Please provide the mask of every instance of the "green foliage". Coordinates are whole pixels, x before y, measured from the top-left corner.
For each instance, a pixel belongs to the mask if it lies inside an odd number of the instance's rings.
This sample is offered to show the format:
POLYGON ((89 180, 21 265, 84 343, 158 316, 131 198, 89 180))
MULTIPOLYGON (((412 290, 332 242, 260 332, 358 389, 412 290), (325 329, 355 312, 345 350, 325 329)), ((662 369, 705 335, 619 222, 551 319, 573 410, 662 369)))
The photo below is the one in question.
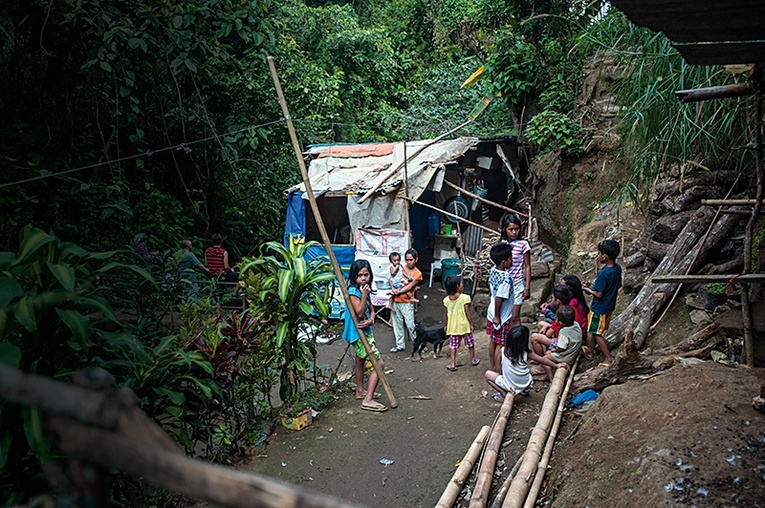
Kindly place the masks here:
MULTIPOLYGON (((25 371, 68 381, 74 372, 99 367, 107 369, 118 385, 131 387, 139 397, 141 407, 189 449, 193 448, 193 429, 204 424, 197 416, 216 392, 210 363, 199 353, 186 351, 175 335, 159 334, 139 336, 120 321, 107 296, 112 296, 100 282, 126 270, 151 285, 152 277, 143 268, 114 261, 116 252, 94 253, 29 225, 20 231, 18 252, 1 252, 0 258, 0 361, 25 371)), ((0 472, 2 502, 19 502, 31 494, 47 491, 40 469, 40 461, 61 459, 51 451, 42 428, 42 413, 35 408, 18 408, 0 405, 0 462, 13 465, 0 472)))
POLYGON ((527 125, 525 133, 528 139, 543 150, 553 149, 558 150, 567 155, 573 156, 582 152, 581 129, 568 115, 551 110, 545 110, 533 117, 527 125))
POLYGON ((315 342, 301 339, 299 335, 304 326, 316 320, 314 316, 327 318, 329 311, 329 301, 332 291, 334 276, 330 263, 321 257, 309 261, 305 259, 307 249, 318 244, 314 242, 300 244, 290 241, 288 248, 276 242, 265 243, 264 249, 269 255, 246 261, 241 268, 241 278, 246 284, 245 289, 258 317, 264 319, 271 327, 271 331, 275 336, 274 345, 281 358, 280 397, 284 404, 293 405, 299 396, 305 371, 316 357, 315 342))
POLYGON ((715 66, 691 66, 684 61, 664 36, 635 26, 621 13, 613 9, 598 23, 593 23, 581 38, 584 48, 615 60, 625 71, 614 87, 618 103, 624 108, 620 130, 622 140, 620 157, 631 169, 630 179, 622 188, 622 193, 639 203, 639 195, 647 196, 650 184, 657 176, 690 163, 701 164, 711 169, 726 168, 739 170, 752 165, 753 159, 748 151, 735 149, 753 137, 747 115, 749 104, 748 99, 729 99, 687 104, 679 102, 675 96, 675 90, 734 83, 744 78, 729 74, 715 66))

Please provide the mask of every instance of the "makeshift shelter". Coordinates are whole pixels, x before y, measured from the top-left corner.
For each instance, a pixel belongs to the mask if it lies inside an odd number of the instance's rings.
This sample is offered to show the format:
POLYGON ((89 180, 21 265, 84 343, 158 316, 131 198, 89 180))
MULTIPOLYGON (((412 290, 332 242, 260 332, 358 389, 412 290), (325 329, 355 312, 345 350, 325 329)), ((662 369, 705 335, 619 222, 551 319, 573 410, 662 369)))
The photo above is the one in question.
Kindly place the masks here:
MULTIPOLYGON (((490 200, 502 204, 512 195, 520 165, 516 138, 509 137, 486 140, 464 137, 434 142, 427 140, 392 143, 344 145, 319 145, 311 147, 306 154, 310 159, 308 174, 328 231, 333 244, 350 244, 357 229, 374 228, 411 231, 414 246, 421 250, 430 243, 427 220, 433 212, 415 203, 411 205, 406 198, 453 211, 463 218, 477 217, 480 223, 482 213, 497 221, 503 211, 482 207, 479 203, 458 195, 458 190, 444 184, 444 180, 473 191, 477 181, 483 184, 479 190, 490 200), (366 199, 364 195, 372 189, 377 190, 366 199)), ((314 218, 305 205, 304 184, 287 188, 288 202, 285 236, 318 239, 314 218)), ((442 216, 442 222, 457 222, 453 218, 442 216)))

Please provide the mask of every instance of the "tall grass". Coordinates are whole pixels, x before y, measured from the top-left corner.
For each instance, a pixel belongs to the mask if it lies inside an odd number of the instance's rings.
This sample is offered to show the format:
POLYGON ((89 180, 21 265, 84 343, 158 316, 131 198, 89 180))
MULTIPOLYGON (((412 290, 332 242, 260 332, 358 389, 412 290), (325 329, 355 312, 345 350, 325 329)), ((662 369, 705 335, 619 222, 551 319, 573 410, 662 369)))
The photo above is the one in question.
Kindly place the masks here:
POLYGON ((618 157, 630 167, 630 176, 618 190, 621 198, 629 197, 639 203, 639 195, 647 196, 651 183, 673 171, 692 165, 715 169, 731 169, 748 172, 753 170, 754 162, 751 152, 745 148, 749 139, 753 141, 752 98, 725 99, 686 104, 679 102, 674 93, 679 90, 723 85, 744 81, 746 75, 732 75, 719 66, 691 66, 686 63, 664 35, 634 25, 621 13, 613 9, 604 17, 582 31, 582 43, 596 59, 612 58, 624 71, 612 88, 615 102, 624 108, 618 128, 622 141, 618 157))

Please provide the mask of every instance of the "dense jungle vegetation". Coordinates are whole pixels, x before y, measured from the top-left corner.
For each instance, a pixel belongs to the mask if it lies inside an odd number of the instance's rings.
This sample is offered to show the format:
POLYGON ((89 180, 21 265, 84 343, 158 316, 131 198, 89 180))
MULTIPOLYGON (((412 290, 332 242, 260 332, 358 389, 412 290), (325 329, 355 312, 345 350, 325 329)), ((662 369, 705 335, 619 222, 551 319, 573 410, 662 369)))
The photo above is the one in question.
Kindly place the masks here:
MULTIPOLYGON (((283 400, 300 405, 302 388, 315 387, 332 374, 315 363, 315 345, 297 340, 298 326, 327 314, 328 266, 304 261, 303 251, 265 242, 281 238, 285 205, 283 190, 300 179, 265 58, 274 55, 301 143, 393 141, 434 137, 459 125, 482 100, 491 101, 484 114, 458 134, 482 136, 524 135, 532 156, 552 149, 571 159, 581 154, 592 131, 576 105, 584 73, 609 58, 625 69, 613 87, 624 121, 618 128, 631 176, 620 190, 637 197, 657 175, 685 162, 748 171, 747 140, 746 101, 719 101, 713 105, 680 105, 672 95, 676 89, 733 82, 740 79, 715 68, 687 67, 663 36, 635 27, 604 2, 569 0, 335 0, 208 0, 133 2, 122 0, 13 0, 0 5, 0 71, 4 77, 0 108, 0 252, 0 362, 67 381, 75 370, 98 366, 139 395, 141 407, 189 451, 201 449, 213 460, 239 439, 258 441, 258 420, 274 416, 271 389, 279 383, 283 400), (247 290, 259 303, 245 313, 214 321, 209 301, 182 302, 174 289, 181 283, 175 251, 183 238, 206 238, 219 231, 235 261, 242 261, 247 290), (149 246, 158 255, 146 264, 125 246, 137 232, 152 228, 149 246), (181 322, 169 327, 150 315, 171 315, 180 308, 181 322), (482 78, 471 86, 460 87, 478 69, 482 78)), ((0 504, 14 504, 51 488, 43 479, 39 463, 61 458, 42 437, 40 412, 0 405, 0 504)), ((127 479, 115 482, 115 503, 142 506, 141 490, 127 479)))

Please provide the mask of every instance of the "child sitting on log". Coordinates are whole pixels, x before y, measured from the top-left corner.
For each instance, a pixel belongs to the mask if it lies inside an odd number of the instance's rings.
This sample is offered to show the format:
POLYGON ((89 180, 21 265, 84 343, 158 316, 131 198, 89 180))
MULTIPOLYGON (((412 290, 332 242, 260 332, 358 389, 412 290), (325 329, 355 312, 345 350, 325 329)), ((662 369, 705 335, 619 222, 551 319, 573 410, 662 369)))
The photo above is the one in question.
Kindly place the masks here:
POLYGON ((515 395, 528 395, 527 389, 532 385, 533 379, 528 364, 529 358, 543 365, 547 368, 567 368, 567 363, 557 363, 547 356, 539 355, 529 349, 529 330, 524 326, 520 325, 510 329, 505 346, 501 350, 501 374, 489 369, 485 373, 485 378, 488 384, 498 391, 491 396, 496 402, 503 402, 508 393, 515 395))
MULTIPOLYGON (((551 338, 539 333, 531 334, 531 343, 533 351, 538 355, 545 357, 556 363, 572 364, 576 358, 582 343, 582 331, 580 326, 574 319, 574 310, 569 305, 561 305, 556 314, 556 322, 560 328, 557 337, 551 338)), ((553 375, 552 369, 540 361, 549 380, 552 381, 553 375)), ((532 373, 543 373, 541 370, 532 373)))

